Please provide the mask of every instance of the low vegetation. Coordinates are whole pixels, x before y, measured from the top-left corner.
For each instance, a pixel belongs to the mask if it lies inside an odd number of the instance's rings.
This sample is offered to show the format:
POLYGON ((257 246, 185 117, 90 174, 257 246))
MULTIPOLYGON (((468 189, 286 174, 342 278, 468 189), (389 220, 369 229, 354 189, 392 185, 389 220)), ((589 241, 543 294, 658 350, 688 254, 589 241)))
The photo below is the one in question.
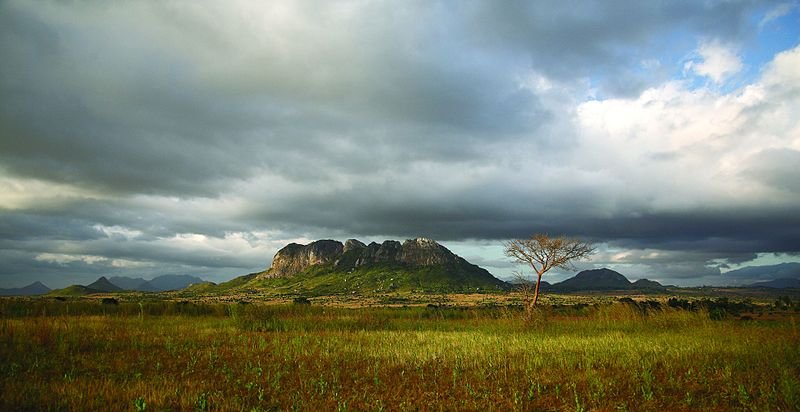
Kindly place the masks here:
POLYGON ((442 265, 416 267, 394 263, 384 263, 361 266, 343 272, 331 264, 322 264, 313 266, 290 277, 281 277, 261 279, 254 278, 247 281, 219 285, 218 289, 208 288, 205 292, 228 293, 232 290, 268 290, 272 294, 322 296, 352 294, 408 293, 412 292, 429 293, 453 293, 500 292, 508 288, 505 283, 490 276, 483 277, 476 273, 442 265))
POLYGON ((283 305, 110 301, 79 299, 0 300, 0 377, 0 410, 420 410, 690 410, 797 410, 800 406, 800 335, 790 299, 768 305, 725 301, 641 301, 630 299, 607 304, 541 305, 531 313, 518 306, 488 305, 465 307, 426 306, 383 308, 348 308, 320 306, 314 298, 283 305))

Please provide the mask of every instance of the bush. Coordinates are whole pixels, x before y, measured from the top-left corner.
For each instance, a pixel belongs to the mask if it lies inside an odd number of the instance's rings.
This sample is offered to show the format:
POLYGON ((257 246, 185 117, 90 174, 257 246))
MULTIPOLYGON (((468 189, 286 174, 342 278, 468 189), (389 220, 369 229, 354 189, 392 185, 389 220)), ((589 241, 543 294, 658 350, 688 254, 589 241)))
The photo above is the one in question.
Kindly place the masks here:
POLYGON ((301 296, 293 299, 293 303, 295 304, 304 305, 310 305, 311 303, 311 301, 307 298, 303 296, 301 296))

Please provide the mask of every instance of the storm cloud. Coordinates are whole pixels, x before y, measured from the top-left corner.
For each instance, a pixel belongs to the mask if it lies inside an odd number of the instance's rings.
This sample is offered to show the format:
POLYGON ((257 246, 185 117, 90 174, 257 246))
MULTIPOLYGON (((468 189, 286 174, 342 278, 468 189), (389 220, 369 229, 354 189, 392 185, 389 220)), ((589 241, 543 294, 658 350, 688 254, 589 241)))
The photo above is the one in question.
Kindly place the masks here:
POLYGON ((800 147, 800 37, 797 5, 757 1, 599 2, 557 5, 544 2, 414 2, 390 3, 328 2, 34 2, 10 1, 0 4, 0 285, 19 286, 38 279, 53 287, 93 280, 98 275, 194 274, 216 281, 267 267, 274 252, 287 242, 326 238, 386 239, 425 236, 439 240, 502 276, 511 270, 493 244, 539 231, 580 236, 604 246, 585 266, 616 265, 633 275, 686 284, 712 281, 726 270, 768 255, 792 261, 800 251, 800 172, 796 166, 800 147))

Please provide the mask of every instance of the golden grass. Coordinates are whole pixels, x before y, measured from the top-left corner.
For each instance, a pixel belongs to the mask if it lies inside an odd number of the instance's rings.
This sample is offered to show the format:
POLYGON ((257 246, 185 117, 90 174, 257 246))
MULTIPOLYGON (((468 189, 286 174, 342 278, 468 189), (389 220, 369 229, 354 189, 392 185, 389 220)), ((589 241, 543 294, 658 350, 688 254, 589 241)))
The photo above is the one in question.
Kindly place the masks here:
POLYGON ((141 307, 143 316, 132 307, 92 315, 4 316, 0 322, 0 410, 142 410, 385 410, 796 410, 800 405, 800 335, 793 318, 779 321, 709 320, 707 313, 672 310, 643 313, 621 304, 603 305, 574 311, 545 313, 542 322, 525 323, 519 310, 504 308, 439 309, 431 308, 348 308, 235 304, 197 307, 182 314, 163 314, 169 307, 141 307))

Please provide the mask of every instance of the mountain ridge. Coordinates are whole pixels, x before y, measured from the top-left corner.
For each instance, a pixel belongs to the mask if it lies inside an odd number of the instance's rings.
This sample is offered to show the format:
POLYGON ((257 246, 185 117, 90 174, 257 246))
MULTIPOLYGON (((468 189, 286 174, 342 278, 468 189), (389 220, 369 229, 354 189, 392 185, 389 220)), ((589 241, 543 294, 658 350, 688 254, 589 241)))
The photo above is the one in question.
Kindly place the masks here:
POLYGON ((484 269, 465 260, 434 240, 420 237, 402 242, 394 240, 387 240, 381 243, 372 242, 368 245, 355 239, 349 239, 343 243, 329 239, 318 240, 305 245, 293 243, 287 245, 276 253, 269 268, 250 277, 245 281, 238 278, 220 285, 222 289, 227 284, 239 288, 265 288, 280 292, 313 294, 368 293, 395 291, 416 291, 457 292, 495 290, 507 290, 510 286, 484 269))
POLYGON ((45 293, 51 295, 62 295, 73 296, 100 293, 108 293, 138 291, 139 292, 161 292, 184 289, 194 284, 198 284, 211 283, 190 275, 162 275, 147 281, 141 278, 119 277, 111 277, 110 279, 102 276, 90 284, 86 285, 71 285, 61 289, 51 290, 45 293))
POLYGON ((41 295, 49 293, 51 289, 39 281, 35 281, 30 284, 22 287, 16 288, 8 288, 0 289, 0 296, 30 296, 41 295))
POLYGON ((366 265, 384 263, 394 263, 421 266, 444 265, 456 265, 469 262, 456 255, 437 242, 427 238, 419 237, 414 239, 408 239, 402 243, 395 240, 386 240, 382 243, 372 242, 368 245, 355 239, 349 239, 344 243, 329 239, 318 240, 305 245, 291 243, 278 251, 274 256, 271 267, 263 272, 263 278, 280 277, 286 277, 303 271, 312 266, 331 263, 337 268, 343 270, 349 270, 366 265))
POLYGON ((746 287, 750 288, 765 288, 782 289, 789 288, 796 289, 800 289, 800 278, 780 278, 766 281, 762 281, 751 284, 746 287))

